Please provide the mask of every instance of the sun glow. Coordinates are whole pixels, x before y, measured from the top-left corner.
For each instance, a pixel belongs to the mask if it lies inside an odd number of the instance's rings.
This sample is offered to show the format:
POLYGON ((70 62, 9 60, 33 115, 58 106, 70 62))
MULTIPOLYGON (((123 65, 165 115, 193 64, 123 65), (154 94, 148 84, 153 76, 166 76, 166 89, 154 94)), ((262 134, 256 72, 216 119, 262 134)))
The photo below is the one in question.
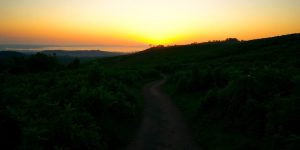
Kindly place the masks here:
POLYGON ((141 42, 143 42, 156 45, 163 44, 163 45, 168 44, 176 43, 176 42, 180 41, 180 38, 183 38, 183 33, 179 32, 182 30, 174 28, 171 27, 173 26, 154 26, 150 27, 148 23, 146 23, 147 25, 134 28, 135 30, 131 32, 136 33, 136 34, 139 38, 141 42))

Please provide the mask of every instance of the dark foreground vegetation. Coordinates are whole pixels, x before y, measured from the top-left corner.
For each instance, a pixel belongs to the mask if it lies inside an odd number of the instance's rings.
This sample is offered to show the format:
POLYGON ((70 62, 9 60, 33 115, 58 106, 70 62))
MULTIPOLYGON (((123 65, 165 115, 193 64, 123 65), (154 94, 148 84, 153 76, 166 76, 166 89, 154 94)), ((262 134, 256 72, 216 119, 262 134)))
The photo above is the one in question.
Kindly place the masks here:
POLYGON ((74 59, 74 62, 66 66, 60 64, 52 57, 39 53, 28 58, 16 58, 8 65, 3 67, 0 76, 0 123, 1 149, 26 149, 30 150, 37 149, 68 149, 72 150, 107 149, 114 149, 118 150, 127 146, 134 134, 140 120, 142 105, 141 88, 146 81, 144 78, 150 79, 155 76, 151 70, 136 70, 128 68, 122 68, 116 69, 103 66, 96 62, 92 62, 85 64, 80 64, 79 60, 74 59))
POLYGON ((181 107, 192 127, 200 146, 204 149, 250 149, 274 149, 300 149, 299 123, 300 119, 300 69, 299 65, 300 59, 300 35, 238 43, 218 43, 203 45, 204 55, 186 57, 183 63, 176 63, 180 69, 170 69, 174 67, 171 64, 169 70, 170 75, 166 88, 175 99, 179 107, 181 107), (212 49, 216 49, 213 53, 209 53, 212 49))
POLYGON ((172 46, 168 47, 158 46, 136 54, 103 59, 82 64, 77 59, 68 65, 61 65, 52 57, 42 54, 38 54, 25 58, 16 58, 8 64, 1 65, 0 76, 0 123, 1 149, 123 149, 134 136, 140 121, 143 100, 141 94, 142 86, 147 82, 159 77, 159 73, 163 73, 169 76, 165 88, 179 107, 182 109, 198 143, 204 149, 228 149, 232 150, 243 149, 299 149, 300 137, 299 130, 300 114, 300 34, 241 42, 233 39, 181 46, 172 46))

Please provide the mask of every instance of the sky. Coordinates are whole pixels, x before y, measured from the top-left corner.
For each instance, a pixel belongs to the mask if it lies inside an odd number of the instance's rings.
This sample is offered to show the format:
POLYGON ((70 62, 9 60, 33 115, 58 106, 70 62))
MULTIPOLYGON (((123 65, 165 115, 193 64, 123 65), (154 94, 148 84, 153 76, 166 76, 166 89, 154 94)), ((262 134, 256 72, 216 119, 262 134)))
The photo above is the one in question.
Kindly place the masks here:
POLYGON ((155 45, 162 44, 166 45, 179 44, 183 44, 213 40, 221 40, 229 37, 233 37, 245 40, 300 32, 300 0, 0 0, 0 44, 45 44, 68 45, 122 45, 126 46, 147 45, 151 44, 155 45))

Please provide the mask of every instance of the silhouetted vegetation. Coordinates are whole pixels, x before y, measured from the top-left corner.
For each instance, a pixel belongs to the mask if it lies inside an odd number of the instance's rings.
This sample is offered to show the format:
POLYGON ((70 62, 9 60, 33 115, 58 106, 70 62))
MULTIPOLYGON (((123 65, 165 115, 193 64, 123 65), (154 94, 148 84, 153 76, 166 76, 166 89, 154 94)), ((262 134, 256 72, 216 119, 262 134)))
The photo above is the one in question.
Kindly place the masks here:
POLYGON ((37 54, 27 58, 19 58, 14 60, 9 66, 8 71, 0 74, 0 112, 1 120, 0 124, 1 138, 1 149, 108 149, 120 149, 125 147, 134 136, 135 130, 139 122, 142 108, 142 101, 140 89, 144 82, 143 75, 152 73, 146 70, 142 71, 125 69, 116 70, 107 68, 95 62, 86 63, 82 67, 79 61, 75 59, 74 62, 67 66, 59 65, 54 58, 43 54, 37 54))
POLYGON ((80 65, 80 60, 77 58, 75 58, 68 66, 69 69, 77 69, 80 65))
POLYGON ((190 45, 182 45, 153 47, 145 51, 129 56, 105 59, 100 61, 105 64, 111 63, 126 66, 134 66, 138 68, 142 68, 149 67, 169 75, 169 79, 165 87, 167 91, 171 94, 178 105, 183 111, 192 128, 200 146, 204 149, 299 149, 300 138, 299 133, 299 103, 300 97, 299 93, 300 87, 299 63, 300 53, 299 48, 300 34, 290 35, 270 38, 248 41, 240 41, 234 38, 230 38, 224 41, 212 41, 205 43, 194 43, 190 45))
POLYGON ((55 57, 39 54, 28 57, 20 57, 16 58, 8 64, 2 64, 0 75, 0 115, 1 149, 116 149, 123 149, 134 136, 140 121, 142 106, 142 86, 146 83, 159 77, 160 72, 166 74, 168 78, 165 88, 174 99, 176 103, 182 110, 191 127, 200 146, 205 149, 299 149, 300 137, 299 133, 300 83, 299 46, 300 34, 284 36, 250 41, 240 41, 234 38, 230 38, 224 41, 216 41, 186 45, 164 46, 160 45, 135 54, 102 59, 83 63, 76 59, 68 65, 59 64, 55 57))
MULTIPOLYGON (((183 109, 194 130, 199 143, 204 149, 299 149, 299 120, 300 96, 298 93, 300 85, 299 78, 300 69, 296 67, 297 61, 300 57, 298 50, 300 46, 296 40, 299 36, 284 37, 239 43, 237 43, 228 50, 231 55, 223 54, 219 54, 209 59, 200 59, 189 64, 173 73, 170 77, 167 88, 177 101, 179 107, 183 109), (284 40, 292 37, 296 39, 284 40)), ((223 45, 224 50, 229 48, 225 45, 223 45)))

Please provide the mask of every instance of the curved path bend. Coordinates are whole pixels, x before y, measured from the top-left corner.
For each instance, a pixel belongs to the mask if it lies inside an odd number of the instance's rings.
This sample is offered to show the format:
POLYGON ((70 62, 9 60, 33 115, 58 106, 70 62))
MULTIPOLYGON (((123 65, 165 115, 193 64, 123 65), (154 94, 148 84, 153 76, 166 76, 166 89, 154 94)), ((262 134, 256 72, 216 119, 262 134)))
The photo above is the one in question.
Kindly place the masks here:
POLYGON ((166 81, 165 76, 163 79, 149 83, 143 88, 144 94, 144 117, 140 128, 135 139, 129 146, 128 150, 199 150, 193 139, 190 133, 184 120, 181 115, 179 110, 174 106, 169 96, 162 92, 161 87, 166 81))

